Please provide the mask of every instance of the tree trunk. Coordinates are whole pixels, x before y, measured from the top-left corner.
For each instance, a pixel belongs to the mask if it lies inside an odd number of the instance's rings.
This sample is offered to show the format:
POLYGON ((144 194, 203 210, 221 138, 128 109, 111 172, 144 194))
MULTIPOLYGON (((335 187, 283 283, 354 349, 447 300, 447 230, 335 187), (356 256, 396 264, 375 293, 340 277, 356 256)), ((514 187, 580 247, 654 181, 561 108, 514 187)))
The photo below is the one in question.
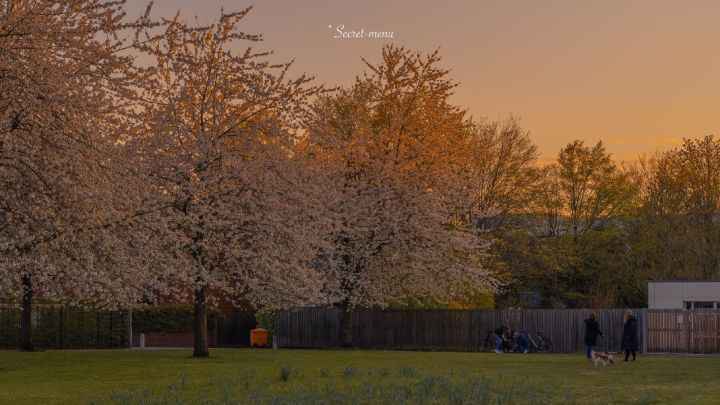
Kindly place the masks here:
POLYGON ((22 296, 22 309, 20 327, 20 334, 19 345, 18 347, 20 351, 33 351, 34 349, 32 341, 32 303, 33 293, 32 280, 30 274, 22 275, 22 287, 23 291, 22 296))
POLYGON ((195 291, 194 314, 194 348, 193 357, 209 357, 208 340, 207 315, 207 309, 205 287, 198 287, 195 291))
POLYGON ((342 313, 340 321, 340 338, 342 347, 352 347, 353 345, 352 315, 352 313, 348 305, 342 305, 342 313))

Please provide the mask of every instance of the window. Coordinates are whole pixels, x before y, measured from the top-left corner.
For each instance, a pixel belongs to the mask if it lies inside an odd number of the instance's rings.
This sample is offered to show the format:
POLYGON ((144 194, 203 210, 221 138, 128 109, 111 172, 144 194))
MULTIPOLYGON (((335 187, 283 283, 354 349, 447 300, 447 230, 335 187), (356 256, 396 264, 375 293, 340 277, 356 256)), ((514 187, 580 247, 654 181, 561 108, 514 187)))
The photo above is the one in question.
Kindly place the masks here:
POLYGON ((685 301, 684 304, 685 309, 689 310, 696 309, 720 309, 720 302, 708 301, 685 301))

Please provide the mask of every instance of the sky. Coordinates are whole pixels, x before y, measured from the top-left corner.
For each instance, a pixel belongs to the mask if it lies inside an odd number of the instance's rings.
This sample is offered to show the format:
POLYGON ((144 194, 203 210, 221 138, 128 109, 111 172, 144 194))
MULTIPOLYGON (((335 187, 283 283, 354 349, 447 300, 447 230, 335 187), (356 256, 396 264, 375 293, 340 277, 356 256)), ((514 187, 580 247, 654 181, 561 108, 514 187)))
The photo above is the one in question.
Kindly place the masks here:
MULTIPOLYGON (((613 0, 593 1, 559 0, 454 0, 301 0, 155 0, 154 16, 172 16, 180 10, 181 16, 207 23, 218 17, 222 7, 228 12, 254 6, 243 27, 244 32, 263 34, 264 42, 252 46, 273 51, 277 62, 295 59, 294 73, 310 73, 325 85, 347 85, 365 69, 360 57, 378 60, 383 43, 390 42, 428 53, 439 48, 451 77, 460 83, 452 102, 467 109, 476 120, 518 117, 537 144, 543 161, 554 160, 561 147, 577 138, 591 144, 601 139, 617 160, 631 160, 679 145, 682 139, 720 133, 720 1, 613 0), (342 38, 338 28, 347 36, 364 29, 364 38, 342 38), (393 38, 370 38, 369 32, 382 33, 393 38)), ((140 15, 148 2, 144 0, 128 0, 129 15, 140 15)))

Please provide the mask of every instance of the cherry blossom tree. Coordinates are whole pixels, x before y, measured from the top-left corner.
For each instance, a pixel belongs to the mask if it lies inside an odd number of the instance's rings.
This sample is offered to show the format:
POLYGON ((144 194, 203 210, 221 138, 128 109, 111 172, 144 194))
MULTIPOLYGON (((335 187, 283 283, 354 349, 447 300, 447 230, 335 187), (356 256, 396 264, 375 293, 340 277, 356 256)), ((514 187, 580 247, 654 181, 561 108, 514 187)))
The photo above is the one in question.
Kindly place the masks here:
MULTIPOLYGON (((383 50, 380 64, 366 63, 369 72, 358 78, 352 87, 320 99, 308 124, 307 149, 334 179, 339 197, 331 200, 329 209, 338 225, 333 235, 334 245, 323 266, 330 284, 337 285, 340 305, 347 311, 356 307, 381 306, 410 297, 422 297, 446 300, 463 293, 470 287, 493 291, 495 278, 480 265, 487 244, 470 230, 451 220, 451 213, 444 201, 444 190, 448 183, 458 180, 452 169, 461 153, 469 125, 464 112, 447 102, 455 85, 449 78, 447 70, 438 67, 441 60, 437 52, 427 55, 418 54, 401 47, 387 46, 383 50)), ((344 344, 351 344, 349 316, 345 316, 343 326, 344 344)))
POLYGON ((176 300, 192 300, 194 304, 194 357, 209 356, 207 334, 207 306, 217 302, 218 298, 250 301, 256 308, 281 307, 318 300, 323 282, 320 273, 312 267, 312 260, 323 243, 321 206, 311 191, 314 183, 305 170, 303 161, 293 155, 298 120, 306 109, 306 99, 320 92, 307 75, 288 80, 289 63, 277 65, 267 62, 268 52, 258 52, 250 48, 238 53, 233 48, 262 38, 239 31, 239 24, 251 9, 233 13, 222 13, 217 21, 206 27, 189 26, 178 17, 168 22, 163 34, 154 38, 150 29, 137 48, 153 60, 143 71, 141 105, 135 117, 139 124, 132 133, 127 146, 135 156, 137 171, 144 172, 147 200, 172 207, 151 217, 147 224, 173 243, 179 264, 174 266, 170 287, 176 300))
POLYGON ((137 299, 145 282, 138 270, 148 265, 150 257, 139 254, 140 247, 153 246, 153 241, 138 234, 133 235, 125 220, 143 214, 128 196, 136 184, 128 175, 127 167, 117 157, 122 127, 126 125, 134 80, 133 57, 127 52, 130 46, 127 34, 138 28, 151 25, 145 17, 133 22, 126 21, 122 1, 90 0, 1 0, 0 5, 0 189, 0 290, 5 297, 23 302, 20 349, 32 350, 31 311, 34 293, 56 301, 109 306, 124 305, 137 299))

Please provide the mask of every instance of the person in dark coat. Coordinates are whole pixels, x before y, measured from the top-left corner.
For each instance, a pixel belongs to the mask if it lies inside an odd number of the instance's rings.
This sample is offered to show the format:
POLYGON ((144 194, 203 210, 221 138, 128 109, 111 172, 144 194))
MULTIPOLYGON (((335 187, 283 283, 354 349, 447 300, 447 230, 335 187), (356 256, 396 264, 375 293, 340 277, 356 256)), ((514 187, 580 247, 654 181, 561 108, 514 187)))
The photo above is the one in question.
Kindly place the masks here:
POLYGON ((505 331, 506 329, 504 325, 499 327, 494 331, 495 343, 495 353, 500 354, 504 352, 504 337, 505 331))
POLYGON ((598 323, 596 319, 596 315, 593 313, 591 313, 589 318, 584 321, 585 325, 585 335, 586 355, 588 359, 592 359, 592 355, 593 349, 597 344, 597 340, 598 336, 603 336, 598 323))
POLYGON ((627 362, 632 353, 632 360, 636 361, 636 354, 639 344, 638 344, 637 321, 629 310, 625 315, 625 320, 623 329, 622 348, 625 352, 625 361, 627 362))
POLYGON ((527 354, 529 351, 529 340, 527 331, 523 330, 515 333, 516 350, 520 353, 527 354))

